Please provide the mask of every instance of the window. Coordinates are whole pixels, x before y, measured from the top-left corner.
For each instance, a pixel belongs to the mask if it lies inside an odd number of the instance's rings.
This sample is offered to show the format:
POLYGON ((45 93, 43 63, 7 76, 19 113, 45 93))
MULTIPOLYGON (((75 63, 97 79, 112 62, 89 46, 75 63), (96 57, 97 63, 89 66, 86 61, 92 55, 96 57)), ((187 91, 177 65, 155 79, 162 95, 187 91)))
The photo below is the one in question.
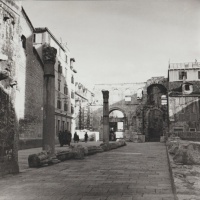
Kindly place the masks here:
POLYGON ((61 81, 59 79, 58 81, 58 89, 60 92, 61 85, 61 81))
POLYGON ((68 87, 66 86, 64 86, 64 94, 66 94, 67 96, 68 92, 68 87))
POLYGON ((21 37, 22 45, 23 48, 26 49, 26 38, 23 34, 21 37))
POLYGON ((66 130, 65 129, 65 121, 62 121, 62 131, 66 130))
POLYGON ((36 43, 36 34, 33 34, 33 43, 36 43))
POLYGON ((62 67, 60 62, 58 62, 58 73, 61 73, 62 75, 62 67))
POLYGON ((57 108, 60 109, 61 109, 62 105, 61 107, 61 101, 59 100, 57 100, 57 108))
POLYGON ((75 107, 71 106, 71 114, 74 114, 74 108, 75 107))
POLYGON ((189 85, 185 85, 185 90, 187 91, 191 90, 190 89, 189 85))
POLYGON ((127 102, 131 102, 131 96, 125 96, 125 101, 127 102))
POLYGON ((196 128, 189 128, 189 131, 196 132, 196 128))
POLYGON ((131 100, 131 93, 130 89, 127 88, 125 92, 125 100, 126 102, 130 102, 131 100))
POLYGON ((66 102, 64 105, 64 111, 68 111, 68 104, 66 102))
POLYGON ((162 95, 161 98, 161 105, 167 105, 167 99, 166 95, 162 95))
POLYGON ((74 84, 74 77, 72 75, 71 79, 71 83, 74 84))
POLYGON ((200 71, 198 71, 198 79, 200 79, 200 71))
POLYGON ((179 80, 183 80, 184 75, 187 80, 187 72, 183 71, 179 71, 179 80))

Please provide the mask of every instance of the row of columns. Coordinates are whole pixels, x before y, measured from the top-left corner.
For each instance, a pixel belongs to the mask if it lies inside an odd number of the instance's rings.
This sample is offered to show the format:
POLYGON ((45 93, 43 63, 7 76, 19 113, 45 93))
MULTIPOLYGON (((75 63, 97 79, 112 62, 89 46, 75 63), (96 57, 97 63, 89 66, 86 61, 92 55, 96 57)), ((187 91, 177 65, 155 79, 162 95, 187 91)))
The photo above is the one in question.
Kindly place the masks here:
MULTIPOLYGON (((56 57, 57 51, 56 49, 47 45, 46 44, 43 48, 43 52, 44 72, 44 85, 43 100, 44 104, 43 121, 43 150, 49 151, 48 152, 52 155, 54 155, 55 151, 55 124, 54 120, 55 116, 55 71, 54 66, 56 61, 56 57)), ((108 144, 109 140, 109 91, 105 90, 102 91, 103 95, 103 142, 108 144)))

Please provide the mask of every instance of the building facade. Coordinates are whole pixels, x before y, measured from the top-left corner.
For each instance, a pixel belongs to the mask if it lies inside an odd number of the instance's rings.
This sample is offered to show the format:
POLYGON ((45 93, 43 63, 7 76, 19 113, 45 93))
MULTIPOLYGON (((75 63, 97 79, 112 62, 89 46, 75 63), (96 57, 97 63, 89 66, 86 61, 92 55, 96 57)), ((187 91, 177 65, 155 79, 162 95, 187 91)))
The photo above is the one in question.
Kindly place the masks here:
POLYGON ((175 134, 179 136, 184 139, 199 139, 200 127, 200 105, 199 101, 200 95, 200 63, 196 62, 192 63, 171 63, 168 70, 169 82, 169 91, 168 95, 169 101, 169 130, 171 134, 175 134))
POLYGON ((80 83, 76 81, 75 86, 75 93, 76 111, 75 109, 76 115, 76 129, 79 130, 88 129, 86 130, 91 130, 93 129, 92 125, 93 121, 93 108, 94 94, 80 83))
POLYGON ((75 59, 70 57, 70 52, 66 45, 60 43, 50 31, 48 28, 36 28, 35 31, 35 38, 34 36, 35 47, 40 55, 42 56, 42 49, 44 44, 47 44, 57 49, 57 54, 55 66, 55 136, 57 139, 58 132, 67 130, 74 133, 75 127, 75 74, 78 72, 74 69, 74 65, 75 59))

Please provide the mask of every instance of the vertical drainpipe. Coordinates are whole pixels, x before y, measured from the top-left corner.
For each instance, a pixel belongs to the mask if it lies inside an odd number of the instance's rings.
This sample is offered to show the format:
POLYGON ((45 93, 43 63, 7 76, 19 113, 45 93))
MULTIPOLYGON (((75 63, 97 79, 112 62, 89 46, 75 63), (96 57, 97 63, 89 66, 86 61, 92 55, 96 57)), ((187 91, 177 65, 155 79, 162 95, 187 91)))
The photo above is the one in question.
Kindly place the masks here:
POLYGON ((57 51, 56 49, 45 44, 42 51, 44 66, 44 78, 43 99, 44 106, 43 121, 43 142, 42 147, 43 145, 43 150, 44 150, 48 151, 52 156, 55 152, 55 71, 54 66, 56 61, 56 57, 57 51))

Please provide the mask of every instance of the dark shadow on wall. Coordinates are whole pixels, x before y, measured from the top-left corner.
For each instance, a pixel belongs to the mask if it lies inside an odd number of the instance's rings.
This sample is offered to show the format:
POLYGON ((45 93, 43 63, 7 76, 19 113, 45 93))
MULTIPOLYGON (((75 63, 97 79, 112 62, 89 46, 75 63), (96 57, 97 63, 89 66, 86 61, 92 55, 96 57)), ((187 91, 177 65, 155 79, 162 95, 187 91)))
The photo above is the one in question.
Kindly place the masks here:
MULTIPOLYGON (((200 115, 200 100, 198 96, 198 100, 184 105, 185 104, 181 105, 184 107, 178 111, 178 112, 173 115, 175 116, 170 116, 170 128, 169 132, 170 135, 173 134, 180 137, 181 139, 192 140, 200 141, 200 120, 199 122, 200 115)), ((180 104, 179 107, 180 109, 180 104)))
POLYGON ((24 95, 22 90, 18 92, 21 92, 20 97, 24 97, 24 117, 19 119, 19 134, 20 132, 19 139, 20 137, 19 145, 19 149, 24 149, 28 148, 41 147, 42 136, 43 128, 43 78, 44 74, 43 69, 43 64, 37 52, 33 46, 33 34, 28 38, 26 38, 26 42, 25 49, 23 45, 22 46, 26 60, 24 64, 25 78, 25 82, 23 83, 25 88, 24 95))

